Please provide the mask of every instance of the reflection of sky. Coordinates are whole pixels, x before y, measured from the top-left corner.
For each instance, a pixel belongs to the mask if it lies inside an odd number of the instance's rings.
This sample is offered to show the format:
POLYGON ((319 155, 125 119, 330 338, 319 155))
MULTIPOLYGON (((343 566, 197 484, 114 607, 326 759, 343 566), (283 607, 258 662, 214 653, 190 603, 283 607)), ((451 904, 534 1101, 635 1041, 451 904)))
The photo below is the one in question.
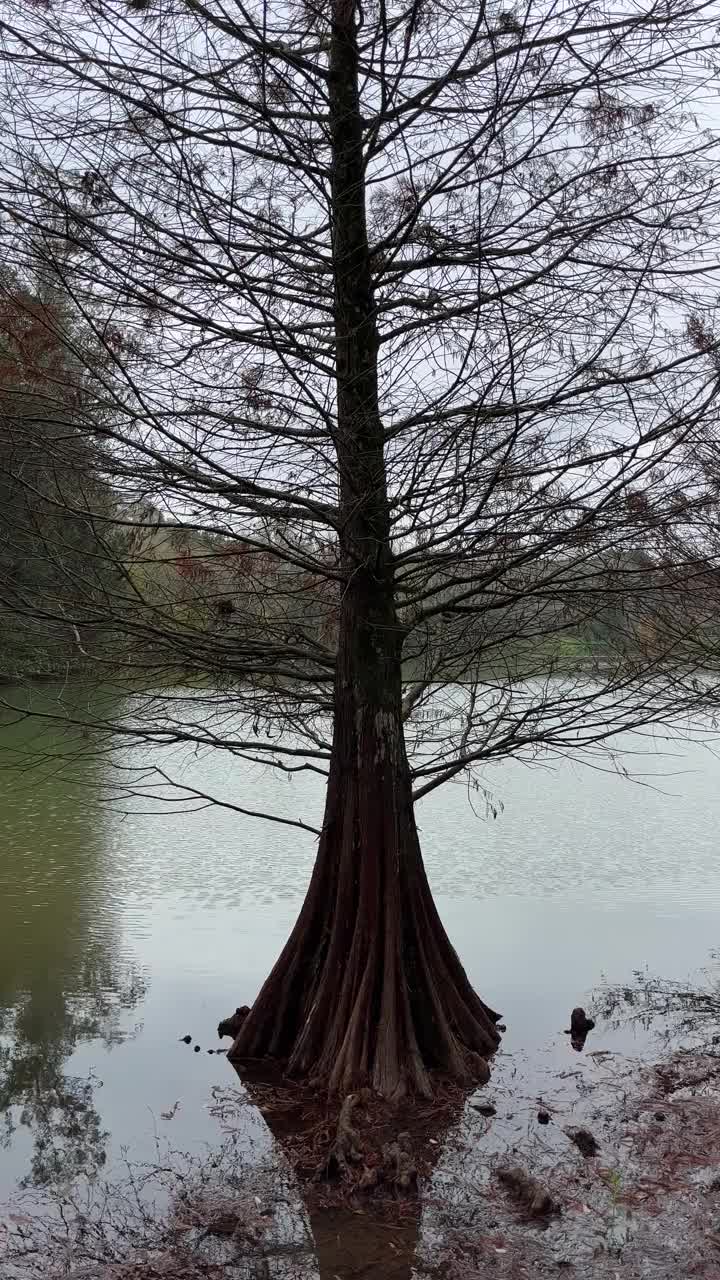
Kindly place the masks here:
MULTIPOLYGON (((715 860, 714 828, 720 815, 720 761, 701 746, 655 738, 654 750, 630 763, 645 785, 633 784, 616 774, 561 760, 551 768, 509 762, 486 769, 483 781, 499 817, 489 817, 484 796, 453 784, 429 796, 417 806, 422 844, 433 889, 443 895, 478 899, 490 895, 546 896, 594 893, 611 897, 620 886, 625 896, 643 897, 668 890, 686 899, 712 885, 715 860)), ((114 889, 131 912, 159 898, 184 903, 219 908, 298 899, 309 876, 315 847, 314 837, 296 829, 240 819, 231 810, 207 809, 197 813, 130 814, 110 828, 114 889)), ((173 750, 166 763, 170 776, 237 805, 275 810, 279 815, 320 825, 323 796, 322 779, 302 774, 288 779, 216 751, 196 757, 173 750)))
MULTIPOLYGON (((140 1036, 108 1049, 99 1038, 80 1037, 62 1069, 75 1078, 98 1077, 93 1100, 113 1138, 114 1157, 125 1143, 139 1156, 152 1156, 156 1134, 196 1150, 218 1132, 206 1109, 212 1084, 228 1084, 228 1064, 214 1053, 217 1021, 240 1003, 251 1002, 288 935, 310 874, 315 838, 295 829, 244 820, 222 807, 201 812, 121 815, 101 809, 91 821, 79 793, 64 789, 46 809, 29 777, 25 791, 15 782, 12 803, 3 808, 5 848, 23 855, 0 861, 7 884, 0 910, 20 968, 13 987, 30 982, 40 1005, 58 992, 79 996, 94 977, 93 956, 106 960, 110 988, 131 956, 150 982, 144 998, 120 1017, 125 1030, 142 1021, 140 1036), (190 1033, 202 1053, 177 1042, 190 1033), (53 867, 64 867, 66 900, 53 867), (172 1122, 161 1116, 180 1102, 172 1122)), ((448 787, 420 803, 419 820, 428 871, 444 920, 475 986, 508 1020, 507 1051, 547 1046, 564 1061, 568 1013, 602 977, 623 982, 644 965, 666 976, 682 976, 706 962, 716 939, 720 879, 715 840, 720 808, 719 761, 696 745, 673 747, 675 758, 656 757, 642 767, 666 775, 655 790, 564 761, 551 771, 507 762, 484 778, 499 814, 493 821, 475 795, 475 813, 461 787, 448 787)), ((322 779, 302 774, 287 780, 219 752, 188 756, 173 750, 171 762, 185 780, 222 798, 318 822, 322 804, 322 779)), ((26 1137, 22 1135, 10 1151, 0 1151, 0 1195, 27 1169, 26 1137)), ((627 1045, 627 1036, 614 1032, 601 1043, 627 1045)), ((248 1143, 264 1141, 260 1130, 249 1129, 248 1143)))
MULTIPOLYGON (((713 832, 720 799, 715 758, 693 747, 675 767, 689 770, 666 782, 665 794, 565 763, 552 772, 506 763, 487 779, 504 809, 496 821, 476 817, 456 787, 427 798, 419 813, 429 873, 445 922, 475 985, 508 1019, 507 1049, 556 1043, 559 1055, 568 1053, 563 1030, 573 1005, 604 976, 621 981, 645 963, 660 973, 686 973, 705 962, 716 940, 716 898, 720 891, 713 832)), ((210 1135, 204 1106, 211 1083, 227 1079, 224 1061, 204 1051, 216 1045, 215 1023, 238 1003, 251 1002, 292 927, 312 865, 314 841, 299 831, 238 820, 229 810, 157 817, 131 815, 112 829, 115 894, 123 903, 123 930, 152 976, 141 1039, 104 1060, 91 1045, 77 1057, 81 1068, 100 1068, 116 1128, 148 1146, 157 1130, 196 1144, 210 1135), (176 1042, 189 1033, 203 1046, 201 1055, 176 1042), (170 1126, 158 1117, 178 1099, 182 1104, 170 1126)), ((216 753, 186 765, 199 785, 240 802, 274 803, 282 813, 316 819, 322 800, 322 782, 301 777, 288 782, 216 753)), ((616 1034, 603 1044, 628 1041, 616 1034)))

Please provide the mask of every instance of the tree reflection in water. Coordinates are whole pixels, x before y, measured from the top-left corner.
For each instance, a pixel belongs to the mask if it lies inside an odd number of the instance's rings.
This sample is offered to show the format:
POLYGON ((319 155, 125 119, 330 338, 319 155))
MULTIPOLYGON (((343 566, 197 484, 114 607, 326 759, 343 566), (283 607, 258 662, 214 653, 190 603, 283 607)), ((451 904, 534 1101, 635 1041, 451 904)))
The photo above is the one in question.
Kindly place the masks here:
MULTIPOLYGON (((0 1143, 23 1149, 23 1131, 33 1139, 30 1169, 23 1179, 24 1186, 45 1186, 81 1173, 92 1176, 104 1163, 107 1137, 94 1097, 101 1082, 93 1076, 82 1078, 68 1070, 68 1062, 82 1044, 97 1040, 108 1048, 135 1034, 128 1015, 145 997, 145 979, 125 951, 116 905, 116 878, 108 813, 98 798, 107 758, 85 734, 79 751, 76 729, 25 719, 6 710, 0 716, 0 1143)), ((46 705, 56 713, 62 704, 55 690, 46 687, 16 695, 31 698, 36 711, 46 705)))
POLYGON ((85 969, 82 992, 70 995, 60 989, 52 1006, 39 1010, 32 994, 23 995, 16 1005, 0 1012, 0 1111, 2 1118, 0 1141, 6 1149, 12 1145, 20 1127, 31 1133, 33 1146, 30 1170, 20 1185, 42 1187, 81 1175, 93 1177, 105 1163, 108 1136, 95 1103, 95 1092, 103 1083, 93 1073, 84 1078, 67 1073, 67 1062, 82 1042, 99 1040, 107 1049, 133 1036, 139 1028, 126 1025, 126 1015, 146 994, 143 976, 130 969, 121 974, 108 972, 106 963, 99 960, 92 973, 85 969))

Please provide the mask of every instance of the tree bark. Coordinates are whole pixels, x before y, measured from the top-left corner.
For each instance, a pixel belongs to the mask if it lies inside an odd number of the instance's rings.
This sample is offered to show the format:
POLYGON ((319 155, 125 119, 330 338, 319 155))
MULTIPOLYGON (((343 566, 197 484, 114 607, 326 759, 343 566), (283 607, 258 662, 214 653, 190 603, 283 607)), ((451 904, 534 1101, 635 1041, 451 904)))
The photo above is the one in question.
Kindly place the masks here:
POLYGON ((232 1060, 269 1055, 284 1060, 289 1073, 316 1079, 343 1093, 367 1083, 385 1097, 431 1093, 430 1071, 434 1069, 458 1079, 488 1079, 486 1059, 497 1047, 496 1015, 475 995, 437 914, 426 878, 413 812, 410 771, 403 736, 401 656, 404 635, 396 614, 390 516, 377 371, 378 331, 365 212, 365 182, 354 0, 333 0, 329 89, 332 154, 331 214, 333 231, 337 392, 336 446, 339 473, 340 549, 343 584, 334 695, 334 731, 324 822, 312 879, 298 923, 229 1052, 232 1060))

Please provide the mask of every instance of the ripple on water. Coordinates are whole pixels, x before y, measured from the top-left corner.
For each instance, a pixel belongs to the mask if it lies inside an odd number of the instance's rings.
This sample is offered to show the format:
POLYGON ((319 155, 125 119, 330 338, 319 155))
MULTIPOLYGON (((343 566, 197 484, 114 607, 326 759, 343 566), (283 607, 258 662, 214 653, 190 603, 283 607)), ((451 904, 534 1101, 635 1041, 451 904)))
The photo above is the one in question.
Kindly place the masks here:
MULTIPOLYGON (((39 784, 0 773, 0 1011, 20 1010, 18 1045, 55 1069, 54 1088, 101 1065, 103 1122, 124 1138, 152 1128, 152 1119, 182 1097, 175 1127, 194 1141, 204 1137, 203 1102, 225 1065, 213 1055, 175 1056, 177 1036, 190 1031, 213 1047, 218 1014, 252 999, 291 927, 312 868, 316 839, 305 831, 246 819, 226 808, 122 816, 55 778, 39 784), (108 1048, 143 1019, 144 1032, 116 1054, 108 1048), (143 981, 127 976, 135 965, 143 981)), ((430 796, 417 807, 424 855, 443 916, 473 983, 508 1015, 508 1045, 545 1042, 565 1025, 570 1008, 606 972, 619 981, 645 962, 660 970, 702 964, 713 941, 720 883, 715 834, 720 816, 720 762, 690 743, 681 762, 685 773, 650 789, 563 761, 553 771, 506 763, 489 772, 484 782, 503 807, 496 821, 473 811, 464 788, 451 786, 430 796)), ((287 781, 219 753, 184 757, 176 751, 172 761, 185 783, 245 808, 272 810, 320 826, 323 800, 321 780, 304 774, 287 781)))
MULTIPOLYGON (((496 821, 472 810, 465 788, 451 786, 430 796, 417 807, 423 850, 434 891, 451 897, 595 895, 610 908, 614 901, 673 897, 682 908, 720 898, 720 883, 715 836, 720 816, 720 761, 697 745, 686 743, 682 776, 667 777, 668 761, 657 756, 654 786, 633 784, 619 776, 562 760, 554 769, 534 769, 509 761, 487 773, 486 784, 503 808, 496 821)), ((114 880, 124 902, 162 898, 169 892, 188 908, 227 909, 246 903, 291 902, 301 895, 312 867, 316 838, 301 830, 244 819, 228 809, 216 808, 194 813, 154 816, 134 814, 110 830, 114 880)), ((182 781, 245 807, 268 809, 320 825, 323 799, 321 780, 305 776, 281 782, 271 773, 219 754, 194 759, 182 767, 182 781)))

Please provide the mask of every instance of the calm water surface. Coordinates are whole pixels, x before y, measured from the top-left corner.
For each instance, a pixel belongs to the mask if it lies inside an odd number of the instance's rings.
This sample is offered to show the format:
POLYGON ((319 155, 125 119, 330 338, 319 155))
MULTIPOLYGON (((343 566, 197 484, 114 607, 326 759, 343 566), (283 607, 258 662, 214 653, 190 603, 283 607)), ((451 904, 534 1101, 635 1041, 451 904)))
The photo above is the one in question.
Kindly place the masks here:
MULTIPOLYGON (((121 751, 99 753, 82 737, 74 744, 86 757, 68 769, 56 755, 65 742, 61 730, 5 717, 0 734, 0 1200, 17 1187, 114 1165, 125 1149, 138 1159, 152 1155, 157 1138, 191 1150, 214 1138, 216 1123, 207 1110, 212 1086, 236 1080, 224 1058, 206 1053, 217 1045, 216 1022, 240 1003, 251 1003, 296 916, 313 863, 313 837, 294 829, 240 818, 228 809, 126 813, 98 800, 101 784, 128 764, 121 751), (200 1054, 177 1041, 192 1034, 200 1054)), ((696 743, 673 745, 658 737, 643 768, 648 786, 562 760, 551 769, 508 762, 489 771, 485 781, 502 810, 495 820, 459 786, 427 798, 418 809, 429 875, 445 923, 477 989, 507 1018, 504 1052, 544 1050, 563 1058, 568 1011, 604 979, 623 982, 642 966, 668 977, 685 977, 704 965, 720 940, 720 760, 696 743)), ((286 781, 217 752, 198 756, 176 749, 163 753, 163 768, 190 786, 248 808, 271 809, 318 824, 323 800, 319 781, 300 776, 286 781)), ((600 1028, 603 1047, 613 1047, 620 1033, 600 1028)), ((32 695, 49 704, 51 690, 32 695)))

